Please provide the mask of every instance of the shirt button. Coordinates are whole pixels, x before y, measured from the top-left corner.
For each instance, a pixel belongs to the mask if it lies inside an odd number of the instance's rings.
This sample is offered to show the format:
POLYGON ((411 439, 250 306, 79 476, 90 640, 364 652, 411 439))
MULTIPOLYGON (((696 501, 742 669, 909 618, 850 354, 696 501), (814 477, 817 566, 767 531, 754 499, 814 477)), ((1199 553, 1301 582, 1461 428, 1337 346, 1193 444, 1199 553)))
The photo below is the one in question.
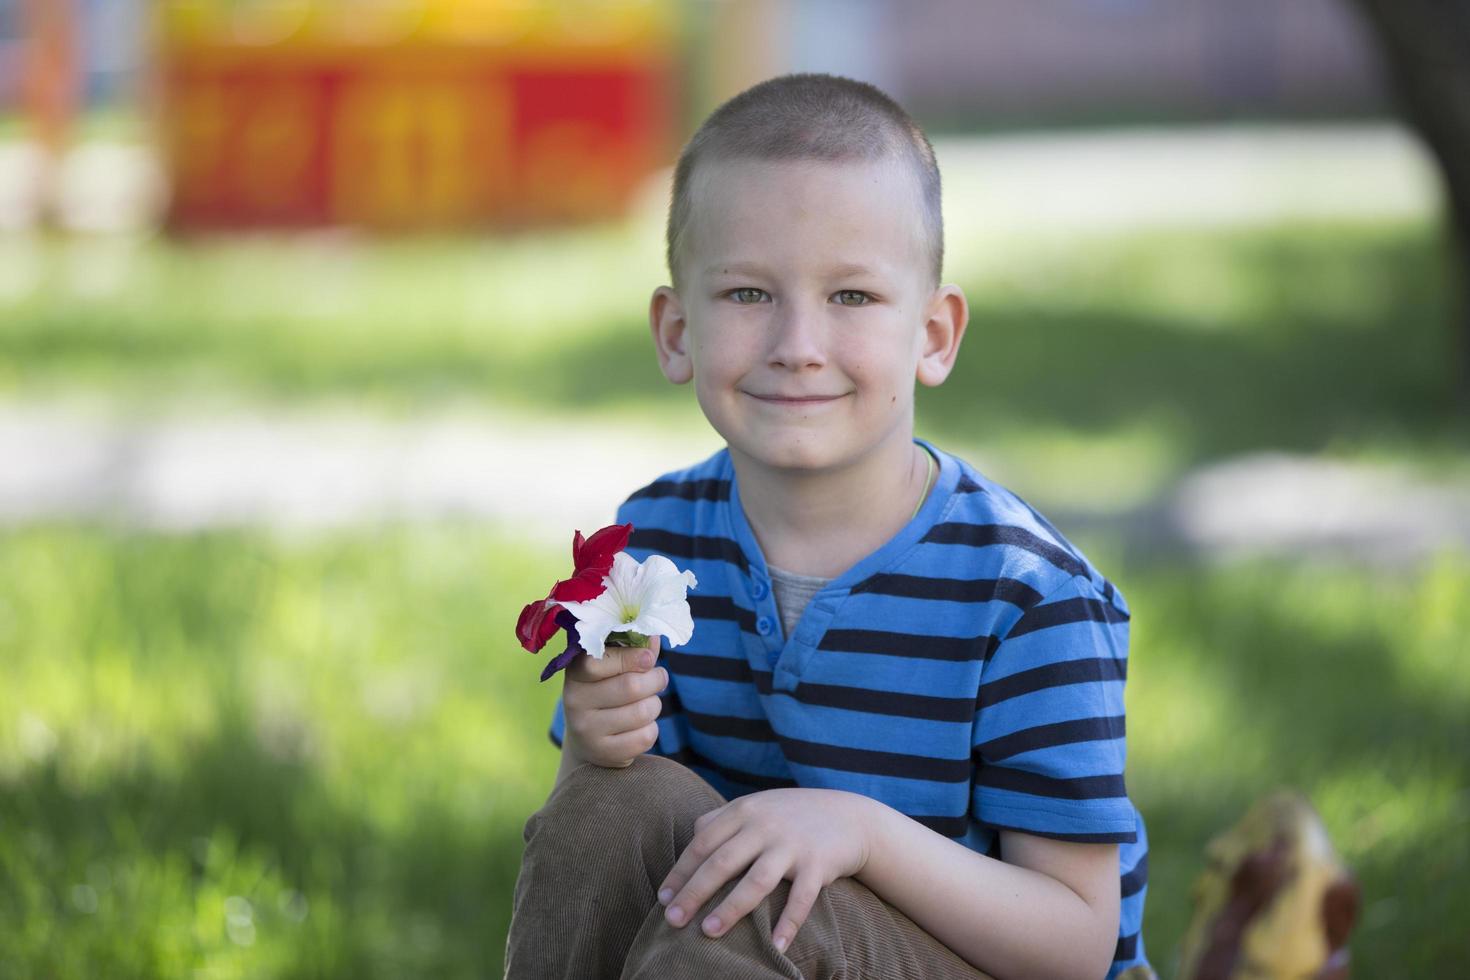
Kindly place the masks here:
POLYGON ((758 580, 754 582, 752 590, 752 595, 757 600, 765 598, 769 592, 769 587, 762 581, 758 580))
POLYGON ((766 636, 771 634, 774 628, 773 621, 768 617, 762 616, 757 620, 756 625, 757 632, 762 636, 766 636))

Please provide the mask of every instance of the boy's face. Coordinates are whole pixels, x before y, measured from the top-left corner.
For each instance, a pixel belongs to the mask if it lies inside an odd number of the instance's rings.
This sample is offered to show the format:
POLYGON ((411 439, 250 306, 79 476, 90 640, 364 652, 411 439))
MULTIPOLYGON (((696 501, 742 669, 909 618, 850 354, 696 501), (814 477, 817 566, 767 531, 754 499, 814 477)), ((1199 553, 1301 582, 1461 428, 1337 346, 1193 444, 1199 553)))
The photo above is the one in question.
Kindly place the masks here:
POLYGON ((951 367, 967 317, 963 295, 955 286, 930 287, 916 180, 898 162, 847 162, 719 160, 700 164, 694 175, 694 207, 680 260, 682 285, 677 294, 666 286, 656 291, 650 313, 665 376, 679 384, 692 379, 703 412, 736 455, 773 469, 838 470, 912 439, 914 379, 938 385, 951 367))

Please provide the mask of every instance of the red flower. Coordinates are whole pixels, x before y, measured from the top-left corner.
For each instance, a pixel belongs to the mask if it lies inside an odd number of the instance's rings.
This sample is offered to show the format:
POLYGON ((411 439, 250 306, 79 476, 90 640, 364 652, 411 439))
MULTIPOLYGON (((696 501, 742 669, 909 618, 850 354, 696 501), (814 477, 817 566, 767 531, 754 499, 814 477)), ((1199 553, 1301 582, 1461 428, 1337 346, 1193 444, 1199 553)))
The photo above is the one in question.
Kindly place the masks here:
POLYGON ((530 652, 538 652, 560 627, 556 621, 561 602, 579 602, 591 600, 602 594, 605 588, 603 581, 610 571, 616 554, 625 548, 633 528, 632 524, 606 526, 585 539, 579 530, 575 532, 573 544, 574 573, 569 579, 558 581, 545 599, 532 602, 524 607, 517 621, 516 636, 521 645, 530 652))
POLYGON ((616 554, 625 548, 633 528, 632 524, 606 526, 584 540, 580 531, 575 531, 573 547, 574 576, 556 583, 548 597, 558 602, 579 602, 594 599, 604 591, 603 579, 609 574, 616 554))
POLYGON ((555 633, 559 627, 555 621, 557 612, 562 608, 550 599, 536 601, 526 605, 519 616, 516 628, 516 636, 523 647, 530 652, 538 652, 555 633))

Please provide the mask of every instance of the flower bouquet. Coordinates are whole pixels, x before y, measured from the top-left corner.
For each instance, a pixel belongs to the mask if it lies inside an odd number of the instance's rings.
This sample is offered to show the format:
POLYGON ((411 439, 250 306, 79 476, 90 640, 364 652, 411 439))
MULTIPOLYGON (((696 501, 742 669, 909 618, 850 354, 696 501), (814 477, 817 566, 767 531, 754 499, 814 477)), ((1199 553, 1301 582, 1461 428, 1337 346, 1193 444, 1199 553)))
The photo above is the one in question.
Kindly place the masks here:
POLYGON ((576 530, 573 541, 573 576, 555 583, 546 598, 525 605, 516 625, 517 639, 526 650, 536 653, 561 629, 567 634, 567 649, 548 663, 541 675, 542 682, 568 665, 581 652, 601 660, 607 646, 642 647, 655 635, 665 636, 674 648, 688 642, 693 633, 693 623, 686 592, 698 584, 693 572, 679 570, 668 558, 654 554, 640 564, 623 551, 634 528, 632 524, 605 526, 586 538, 576 530))

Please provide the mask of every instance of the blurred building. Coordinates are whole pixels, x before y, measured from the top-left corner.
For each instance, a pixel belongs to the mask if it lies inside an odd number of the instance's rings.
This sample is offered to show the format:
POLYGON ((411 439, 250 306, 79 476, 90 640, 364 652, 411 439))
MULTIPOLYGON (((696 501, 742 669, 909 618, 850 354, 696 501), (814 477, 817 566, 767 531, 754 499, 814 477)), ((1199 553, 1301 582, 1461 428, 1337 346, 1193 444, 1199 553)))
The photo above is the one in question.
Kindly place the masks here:
MULTIPOLYGON (((1376 61, 1347 0, 610 0, 70 0, 76 13, 81 90, 89 106, 148 106, 171 187, 169 217, 175 228, 354 225, 383 228, 516 225, 614 215, 649 171, 670 162, 684 136, 714 105, 758 80, 790 70, 829 71, 875 82, 895 95, 933 130, 1200 120, 1365 116, 1385 110, 1376 61)), ((0 108, 20 106, 27 61, 26 0, 0 0, 0 108)))
POLYGON ((1042 4, 1008 0, 929 0, 921 4, 885 3, 877 68, 916 111, 938 119, 992 124, 1281 117, 1360 115, 1382 111, 1384 104, 1375 58, 1347 0, 1051 0, 1042 4))
POLYGON ((1379 113, 1385 108, 1375 56, 1347 0, 925 0, 758 0, 715 5, 740 11, 742 37, 757 23, 764 43, 744 47, 752 67, 718 88, 729 94, 756 78, 787 70, 829 71, 869 80, 887 89, 927 123, 961 128, 1110 122, 1360 115, 1379 113))
POLYGON ((165 151, 174 187, 169 222, 176 228, 341 224, 393 229, 520 225, 612 215, 622 210, 645 176, 668 156, 673 136, 674 9, 668 0, 630 0, 616 5, 588 0, 298 0, 252 3, 163 0, 159 25, 165 151))

